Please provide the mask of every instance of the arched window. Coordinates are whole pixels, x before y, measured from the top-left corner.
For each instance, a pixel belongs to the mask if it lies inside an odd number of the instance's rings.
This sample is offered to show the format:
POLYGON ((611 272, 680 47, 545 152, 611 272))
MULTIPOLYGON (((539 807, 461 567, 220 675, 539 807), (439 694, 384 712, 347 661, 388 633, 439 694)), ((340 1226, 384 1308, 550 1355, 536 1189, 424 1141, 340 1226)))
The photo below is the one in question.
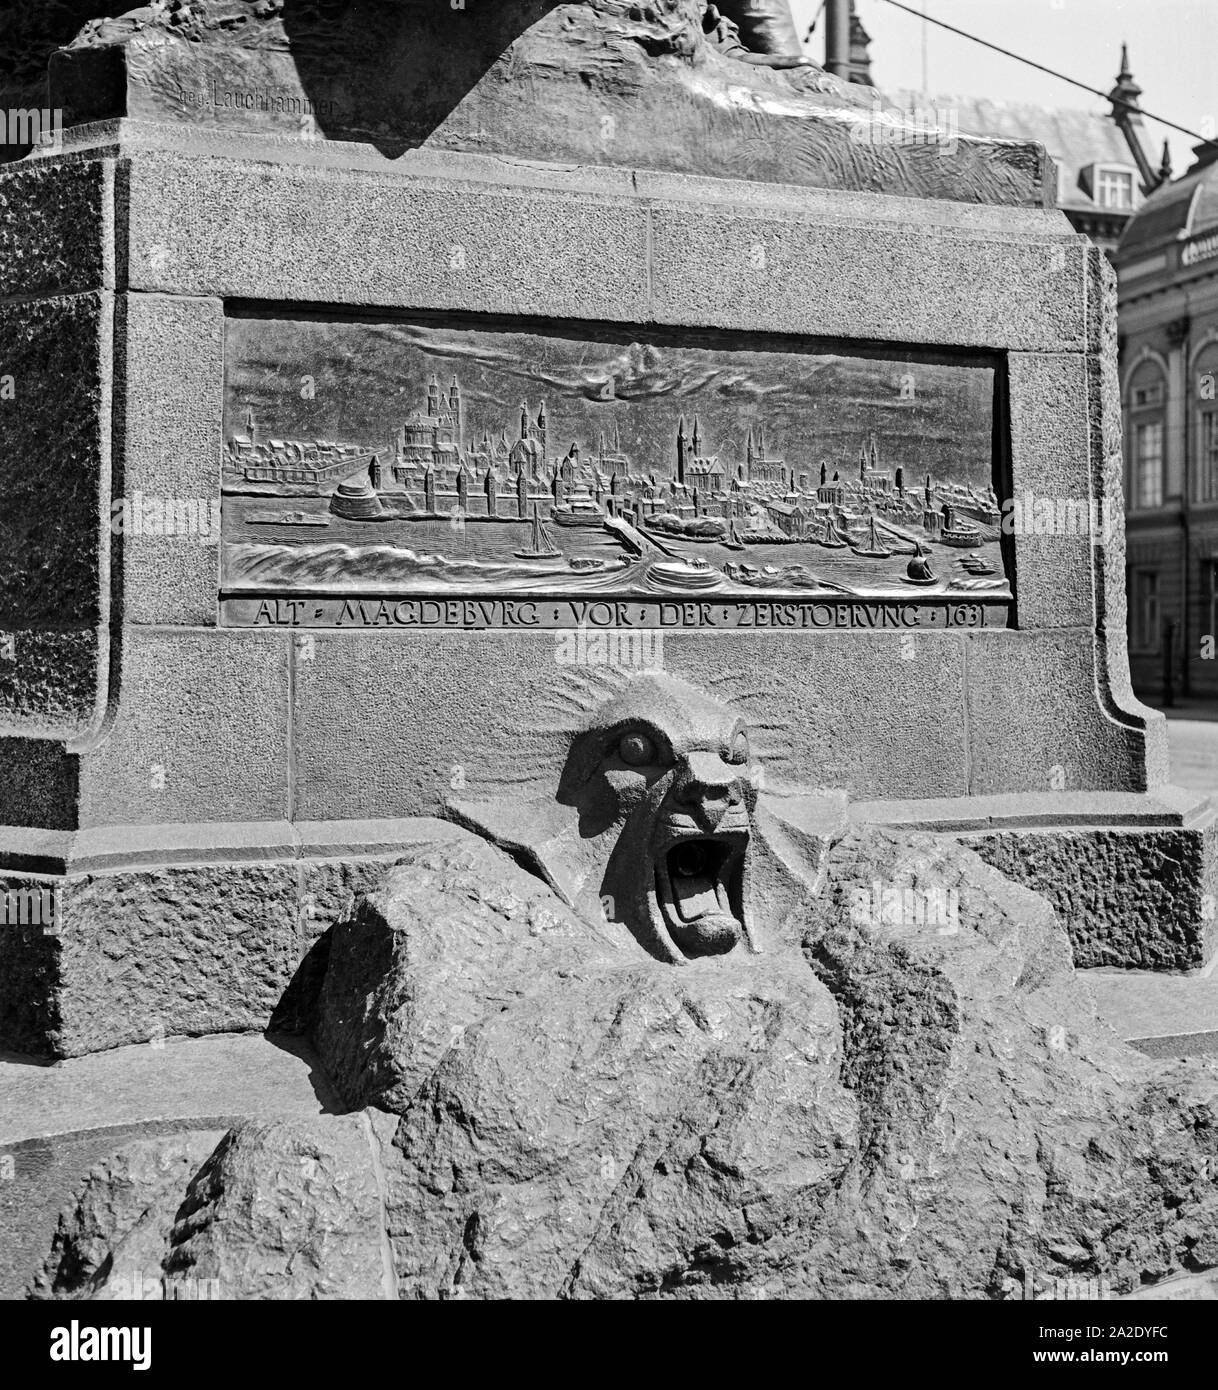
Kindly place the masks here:
POLYGON ((1142 510, 1161 507, 1164 500, 1166 412, 1167 383, 1165 374, 1158 364, 1149 360, 1143 362, 1134 372, 1129 382, 1126 404, 1130 466, 1130 504, 1132 509, 1142 510))
POLYGON ((1198 501, 1218 501, 1218 343, 1210 343, 1195 359, 1192 384, 1196 411, 1193 455, 1195 459, 1195 496, 1198 501))

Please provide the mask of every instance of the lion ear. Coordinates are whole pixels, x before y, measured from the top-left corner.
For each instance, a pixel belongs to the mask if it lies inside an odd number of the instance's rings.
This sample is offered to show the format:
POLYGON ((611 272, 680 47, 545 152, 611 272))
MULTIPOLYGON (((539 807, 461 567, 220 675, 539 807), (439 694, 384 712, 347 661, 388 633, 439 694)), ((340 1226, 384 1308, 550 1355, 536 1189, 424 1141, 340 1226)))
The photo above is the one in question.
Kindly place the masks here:
POLYGON ((606 743, 611 732, 603 728, 594 728, 578 735, 571 742, 561 775, 557 792, 557 801, 566 807, 574 805, 581 790, 585 787, 604 759, 606 743))
POLYGON ((549 885, 567 906, 574 908, 579 891, 578 855, 572 855, 572 843, 579 844, 578 817, 575 812, 548 797, 528 798, 506 797, 482 802, 450 800, 445 804, 449 818, 503 850, 549 885))
POLYGON ((786 870, 815 893, 821 889, 828 848, 844 834, 849 825, 849 801, 845 791, 825 790, 800 795, 777 797, 763 792, 758 797, 754 815, 756 830, 769 849, 786 870))

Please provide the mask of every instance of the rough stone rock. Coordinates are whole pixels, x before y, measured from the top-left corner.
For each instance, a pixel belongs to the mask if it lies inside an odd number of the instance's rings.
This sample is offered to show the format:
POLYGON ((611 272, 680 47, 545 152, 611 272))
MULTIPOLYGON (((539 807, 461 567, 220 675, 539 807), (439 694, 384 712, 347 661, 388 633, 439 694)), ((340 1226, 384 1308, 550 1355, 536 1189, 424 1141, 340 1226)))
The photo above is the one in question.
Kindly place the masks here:
POLYGON ((1122 1296, 1122 1301, 1218 1301, 1218 1275, 1211 1271, 1199 1274, 1176 1276, 1159 1284, 1122 1296))
MULTIPOLYGON (((465 1032, 403 1116, 390 1183, 395 1253, 404 1287, 424 1296, 463 1288, 470 1296, 718 1296, 758 1290, 785 1296, 1001 1297, 1026 1281, 1041 1289, 1062 1275, 1103 1276, 1121 1291, 1212 1261, 1218 1201, 1212 1176, 1218 1073, 1204 1068, 1163 1073, 1120 1045, 1097 1021, 1088 993, 1074 974, 1068 942, 1049 905, 952 843, 871 830, 842 836, 829 858, 828 883, 804 928, 803 955, 835 996, 842 1012, 842 1081, 859 1107, 859 1137, 842 1121, 835 1132, 838 1162, 825 1169, 803 1147, 812 1131, 768 1135, 764 1162, 714 1164, 696 1123, 667 1148, 665 1125, 632 1132, 630 1091, 651 1078, 655 1058, 609 1061, 598 1054, 600 1020, 651 1017, 659 1037, 675 1005, 669 994, 744 983, 771 1006, 792 968, 780 950, 765 965, 779 976, 758 982, 756 960, 728 957, 652 977, 647 966, 616 972, 598 963, 554 977, 465 1032), (636 1156, 625 1179, 598 1203, 596 1155, 617 1175, 621 1147, 636 1156), (939 911, 885 912, 876 885, 912 891, 901 903, 939 900, 939 911), (812 1182, 787 1188, 774 1173, 811 1163, 812 1182), (600 1097, 608 1114, 626 1116, 624 1132, 597 1127, 600 1097)), ((701 1065, 692 1095, 678 1081, 700 1035, 691 1032, 666 1064, 656 1120, 696 1103, 712 1107, 717 1135, 739 1132, 723 1073, 701 1065)), ((774 1055, 764 1047, 753 1063, 766 1076, 774 1055)))
POLYGON ((1181 1269, 1203 1269, 1218 1262, 1218 1172, 1218 1069, 1206 1065, 1159 1068, 1121 1044, 1097 1018, 1088 988, 1074 972, 1067 938, 1044 899, 1009 881, 957 845, 877 830, 842 838, 827 866, 829 886, 805 935, 804 954, 837 998, 845 1024, 845 1081, 861 1102, 861 1154, 793 1282, 817 1296, 1001 1297, 1069 1275, 1105 1277, 1122 1293, 1181 1269), (915 889, 933 886, 954 906, 943 921, 880 920, 858 909, 877 884, 915 889))
POLYGON ((385 1116, 365 1113, 314 1121, 246 1122, 224 1134, 200 1132, 128 1145, 94 1168, 60 1219, 51 1255, 30 1289, 33 1297, 98 1299, 379 1298, 393 1295, 394 1281, 386 1240, 379 1150, 387 1137, 385 1116))
POLYGON ((761 958, 729 964, 725 958, 704 959, 679 970, 653 962, 613 968, 598 962, 571 969, 467 1030, 404 1115, 394 1142, 400 1156, 389 1168, 390 1229, 401 1290, 413 1297, 627 1297, 677 1291, 684 1286, 737 1286, 748 1281, 748 1251, 774 1231, 815 1220, 856 1148, 856 1104, 837 1079, 841 1064, 836 1010, 826 990, 796 962, 761 958))
POLYGON ((349 1106, 374 1105, 390 1110, 404 1109, 465 1028, 545 981, 542 970, 561 973, 598 956, 608 959, 621 944, 608 924, 588 923, 560 902, 548 886, 473 834, 413 850, 392 872, 382 890, 362 897, 350 919, 334 926, 314 1038, 333 1084, 349 1106))
POLYGON ((1099 1021, 1051 906, 950 840, 839 825, 822 860, 824 883, 763 954, 740 949, 674 966, 647 957, 620 924, 584 921, 515 862, 469 835, 419 845, 334 934, 317 1041, 349 1103, 380 1108, 308 1124, 247 1124, 233 1131, 190 1184, 167 1244, 166 1275, 219 1281, 226 1295, 571 1298, 989 1298, 1049 1296, 1062 1279, 1105 1280, 1118 1297, 1218 1267, 1218 1068, 1204 1064, 1159 1065, 1125 1047, 1099 1021))
POLYGON ((30 1292, 33 1298, 117 1299, 133 1297, 160 1301, 166 1294, 162 1265, 166 1252, 166 1240, 187 1184, 213 1151, 220 1134, 208 1131, 193 1131, 165 1138, 142 1140, 126 1145, 91 1169, 69 1207, 62 1212, 46 1265, 33 1281, 30 1292))
MULTIPOLYGON (((775 1295, 993 1297, 1068 1277, 1104 1276, 1123 1291, 1211 1260, 1218 1213, 1213 1179, 1215 1071, 1202 1068, 1164 1073, 1121 1045, 1097 1020, 1088 992, 1073 971, 1069 943, 1049 904, 952 842, 869 829, 839 836, 828 859, 826 890, 808 907, 802 954, 841 1007, 841 1097, 810 1062, 789 1069, 791 1047, 767 1042, 751 1057, 740 997, 725 1013, 721 992, 735 990, 779 1017, 808 985, 780 944, 771 957, 730 956, 679 969, 611 963, 602 936, 569 920, 560 947, 513 951, 523 920, 545 902, 527 876, 478 845, 437 847, 425 864, 399 866, 374 911, 370 904, 332 959, 342 961, 352 945, 381 988, 362 1024, 344 1014, 339 1036, 354 1027, 364 1059, 377 1058, 404 1082, 358 1092, 404 1112, 389 1170, 391 1227, 399 1278, 415 1296, 712 1296, 760 1289, 775 1295), (814 1090, 838 1121, 818 1151, 812 1128, 770 1132, 753 1160, 715 1165, 703 1106, 718 1139, 756 1125, 753 1086, 806 1107, 814 1090), (728 1021, 715 1042, 671 1020, 717 1011, 728 1021), (490 883, 511 883, 515 906, 470 906, 490 883), (728 1084, 734 1058, 752 1068, 741 1091, 728 1084), (775 1174, 802 1169, 810 1181, 789 1188, 775 1174), (907 890, 896 911, 876 890, 907 890), (858 1139, 843 1104, 859 1105, 858 1139), (457 1020, 445 1049, 443 1020, 457 1020), (480 997, 492 1005, 473 1023, 480 997), (431 977, 449 982, 426 994, 431 977)), ((823 993, 806 993, 805 1016, 837 1026, 823 993)), ((820 1039, 815 1056, 838 1058, 837 1043, 820 1039)))
POLYGON ((358 1115, 276 1123, 247 1122, 231 1130, 190 1184, 170 1234, 164 1268, 169 1279, 200 1285, 217 1281, 221 1297, 280 1299, 392 1297, 393 1278, 385 1244, 378 1139, 370 1115, 358 1115))

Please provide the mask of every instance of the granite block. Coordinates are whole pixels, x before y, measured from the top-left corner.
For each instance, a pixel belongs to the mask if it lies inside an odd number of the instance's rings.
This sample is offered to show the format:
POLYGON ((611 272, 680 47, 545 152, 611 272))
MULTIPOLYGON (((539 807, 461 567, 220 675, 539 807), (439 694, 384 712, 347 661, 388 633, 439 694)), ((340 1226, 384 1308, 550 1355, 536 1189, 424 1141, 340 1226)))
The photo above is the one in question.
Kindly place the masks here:
POLYGON ((1102 700, 1098 693, 1102 670, 1092 632, 1076 629, 967 635, 967 714, 969 733, 969 791, 979 795, 1022 791, 1147 790, 1147 753, 1160 735, 1102 700))
POLYGON ((287 639, 280 634, 125 628, 122 640, 122 697, 104 736, 83 758, 80 777, 80 819, 82 826, 191 821, 282 819, 288 815, 289 780, 287 639))
POLYGON ((106 693, 109 538, 105 522, 110 480, 112 294, 100 293, 0 304, 0 456, 0 549, 5 561, 0 570, 0 727, 5 733, 72 738, 97 722, 106 693))
POLYGON ((121 614, 126 622, 206 626, 215 624, 219 563, 219 492, 223 375, 223 310, 219 301, 135 293, 122 296, 117 335, 118 368, 122 376, 116 412, 118 445, 111 526, 121 550, 121 614))
POLYGON ((47 157, 19 164, 0 166, 0 297, 48 297, 115 288, 115 233, 113 221, 114 163, 103 159, 47 157))
POLYGON ((1213 822, 1198 829, 1134 829, 1093 827, 1079 830, 1009 831, 964 840, 995 868, 1045 896, 1053 904, 1071 940, 1078 968, 1107 966, 1156 971, 1180 971, 1201 968, 1212 957, 1218 935, 1213 910, 1218 829, 1213 822))
POLYGON ((452 311, 517 313, 640 322, 647 320, 647 214, 636 200, 531 189, 507 179, 498 187, 352 171, 150 155, 129 161, 130 288, 178 294, 452 311), (232 210, 255 209, 275 235, 251 238, 249 222, 232 210))
MULTIPOLYGON (((436 815, 450 796, 488 797, 510 785, 545 787, 556 779, 565 735, 629 671, 612 667, 570 667, 559 663, 557 634, 435 633, 364 635, 311 632, 311 660, 295 659, 296 795, 299 816, 323 819, 436 815)), ((663 633, 659 657, 669 674, 713 690, 753 720, 760 757, 776 780, 795 776, 865 795, 963 794, 963 669, 961 641, 952 634, 732 635, 663 633)))
POLYGON ((694 208, 659 205, 654 208, 651 253, 654 316, 658 321, 741 330, 764 330, 922 345, 1075 352, 1082 350, 1083 252, 1081 239, 1063 234, 1065 223, 1047 220, 1043 236, 1014 239, 920 227, 918 206, 909 204, 910 222, 900 227, 843 219, 768 215, 764 210, 715 207, 694 208))

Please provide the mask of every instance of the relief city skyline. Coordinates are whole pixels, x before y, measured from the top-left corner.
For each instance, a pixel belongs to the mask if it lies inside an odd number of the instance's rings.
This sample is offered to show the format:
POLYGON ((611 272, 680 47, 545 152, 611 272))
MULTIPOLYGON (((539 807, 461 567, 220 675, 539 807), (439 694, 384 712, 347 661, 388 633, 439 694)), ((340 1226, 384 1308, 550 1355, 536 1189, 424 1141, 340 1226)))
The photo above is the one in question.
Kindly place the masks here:
POLYGON ((225 587, 246 591, 567 593, 872 594, 966 594, 1009 599, 999 540, 999 500, 993 484, 993 365, 698 341, 633 341, 411 323, 235 318, 229 320, 224 471, 225 587))

